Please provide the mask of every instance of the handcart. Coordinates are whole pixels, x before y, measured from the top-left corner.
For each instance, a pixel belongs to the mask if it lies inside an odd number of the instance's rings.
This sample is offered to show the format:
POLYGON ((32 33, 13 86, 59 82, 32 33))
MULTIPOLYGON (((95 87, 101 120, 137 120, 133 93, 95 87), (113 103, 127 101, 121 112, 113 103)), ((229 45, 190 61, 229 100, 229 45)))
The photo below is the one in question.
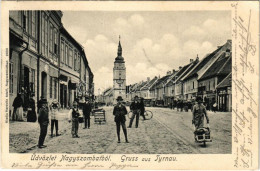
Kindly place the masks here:
POLYGON ((101 123, 106 123, 106 119, 105 110, 101 109, 95 109, 92 111, 94 115, 94 122, 96 123, 103 124, 101 123))
POLYGON ((204 148, 206 146, 206 142, 212 142, 212 139, 211 138, 209 125, 206 127, 204 127, 196 129, 194 125, 194 134, 195 142, 199 143, 203 143, 204 148))

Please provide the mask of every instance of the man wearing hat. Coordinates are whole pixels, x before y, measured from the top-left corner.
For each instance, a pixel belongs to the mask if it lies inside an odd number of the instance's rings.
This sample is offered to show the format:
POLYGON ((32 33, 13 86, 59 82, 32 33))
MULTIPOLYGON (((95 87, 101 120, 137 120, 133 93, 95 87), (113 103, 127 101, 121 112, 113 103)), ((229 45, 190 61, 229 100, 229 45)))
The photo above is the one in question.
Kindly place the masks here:
POLYGON ((130 120, 129 127, 130 129, 132 126, 132 124, 135 117, 136 115, 136 123, 135 127, 138 128, 139 119, 140 113, 140 105, 138 101, 138 96, 136 96, 135 95, 134 100, 131 104, 130 106, 130 110, 131 110, 133 114, 130 120))
POLYGON ((40 125, 40 133, 38 145, 39 148, 44 148, 48 146, 43 145, 44 143, 45 138, 47 134, 47 132, 49 121, 49 116, 48 103, 46 99, 44 98, 42 98, 41 101, 41 109, 40 107, 39 112, 38 121, 40 125))
POLYGON ((73 107, 74 108, 70 109, 68 117, 69 118, 69 122, 72 122, 72 127, 71 131, 72 135, 72 138, 79 138, 78 133, 79 122, 79 118, 80 114, 78 108, 78 104, 75 100, 73 103, 73 107))
POLYGON ((118 143, 122 142, 120 140, 120 126, 121 124, 125 137, 126 144, 127 142, 128 144, 127 133, 125 122, 126 120, 125 116, 127 113, 126 107, 122 104, 123 100, 121 96, 118 96, 116 100, 117 100, 117 105, 114 107, 113 114, 115 117, 114 121, 116 122, 117 132, 118 139, 118 143))
POLYGON ((85 127, 83 129, 89 128, 88 129, 90 128, 90 118, 91 108, 91 104, 89 103, 89 99, 86 95, 85 99, 85 103, 83 107, 83 112, 84 116, 85 120, 84 118, 85 122, 85 127))
POLYGON ((206 117, 207 123, 209 123, 209 119, 207 114, 205 106, 202 103, 202 98, 198 97, 196 99, 197 102, 194 106, 192 110, 193 115, 192 124, 194 124, 196 129, 204 127, 204 116, 206 117))

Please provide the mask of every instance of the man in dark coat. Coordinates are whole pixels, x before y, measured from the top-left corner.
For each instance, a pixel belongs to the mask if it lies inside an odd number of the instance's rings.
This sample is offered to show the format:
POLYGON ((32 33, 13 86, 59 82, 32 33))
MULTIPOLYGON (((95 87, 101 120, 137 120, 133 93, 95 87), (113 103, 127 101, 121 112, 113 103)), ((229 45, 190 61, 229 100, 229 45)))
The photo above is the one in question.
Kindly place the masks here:
POLYGON ((39 148, 44 148, 48 146, 43 145, 44 143, 45 138, 47 134, 47 132, 49 121, 49 115, 48 104, 46 99, 42 99, 41 102, 41 109, 40 107, 39 112, 38 121, 40 125, 40 133, 38 145, 39 148))
POLYGON ((88 129, 90 128, 90 115, 92 106, 91 105, 89 101, 88 97, 85 97, 85 103, 83 107, 83 112, 84 116, 85 120, 84 118, 85 122, 85 127, 83 129, 89 128, 88 129))
POLYGON ((140 114, 143 118, 143 120, 146 120, 144 113, 145 111, 144 99, 142 97, 140 100, 140 105, 139 103, 140 107, 140 114))
POLYGON ((132 102, 130 106, 130 110, 131 110, 133 114, 130 120, 129 127, 130 129, 132 126, 132 124, 135 117, 136 117, 136 126, 134 127, 138 128, 139 119, 140 113, 140 103, 138 101, 138 96, 135 96, 134 101, 135 102, 132 102))
POLYGON ((128 143, 127 132, 125 123, 126 119, 125 116, 127 113, 126 107, 122 104, 123 100, 121 96, 118 96, 117 101, 117 105, 114 107, 113 114, 115 117, 114 121, 116 122, 117 132, 118 139, 118 143, 120 143, 120 125, 121 125, 125 136, 125 140, 127 144, 128 143))
POLYGON ((30 98, 29 101, 28 111, 27 118, 27 122, 36 122, 37 118, 35 108, 35 100, 33 99, 34 95, 34 93, 32 93, 30 98))

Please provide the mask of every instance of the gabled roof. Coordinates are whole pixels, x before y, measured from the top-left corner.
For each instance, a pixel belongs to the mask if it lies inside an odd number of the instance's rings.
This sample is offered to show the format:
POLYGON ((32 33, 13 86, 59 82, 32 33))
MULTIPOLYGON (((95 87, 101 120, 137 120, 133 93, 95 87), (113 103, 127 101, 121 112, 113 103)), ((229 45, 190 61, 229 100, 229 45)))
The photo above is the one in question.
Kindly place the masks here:
POLYGON ((139 90, 147 84, 147 81, 143 81, 136 87, 135 91, 141 91, 139 90))
POLYGON ((192 70, 196 65, 196 64, 200 61, 196 60, 195 61, 185 66, 187 67, 184 67, 184 70, 182 72, 175 81, 175 82, 182 81, 183 81, 183 79, 186 75, 186 74, 192 70))
POLYGON ((140 89, 142 90, 147 90, 153 86, 156 82, 158 79, 159 78, 155 77, 153 79, 148 82, 145 86, 140 89))
POLYGON ((174 83, 178 81, 184 77, 186 73, 187 74, 192 68, 193 67, 199 62, 196 60, 195 61, 188 64, 184 66, 176 73, 172 75, 171 76, 166 84, 167 85, 171 83, 174 83))
POLYGON ((136 89, 140 83, 135 83, 134 85, 130 87, 130 92, 135 92, 136 90, 136 89))
POLYGON ((113 91, 113 88, 108 88, 104 91, 103 95, 106 96, 110 95, 113 91))
POLYGON ((214 56, 222 47, 222 46, 220 47, 216 50, 210 54, 206 56, 194 67, 192 71, 185 76, 186 77, 182 79, 185 80, 186 80, 195 76, 197 76, 197 72, 204 67, 206 63, 207 65, 207 61, 208 63, 214 56))
POLYGON ((216 89, 228 87, 231 87, 232 83, 232 72, 222 80, 216 87, 216 89))
POLYGON ((160 87, 164 84, 165 84, 167 80, 171 75, 165 75, 167 76, 163 76, 163 77, 158 79, 156 83, 150 88, 152 89, 159 88, 160 87))
POLYGON ((212 64, 210 68, 205 72, 199 80, 203 80, 217 76, 223 75, 227 75, 231 72, 232 68, 231 56, 227 57, 226 58, 224 53, 222 56, 222 57, 219 58, 216 62, 212 64))

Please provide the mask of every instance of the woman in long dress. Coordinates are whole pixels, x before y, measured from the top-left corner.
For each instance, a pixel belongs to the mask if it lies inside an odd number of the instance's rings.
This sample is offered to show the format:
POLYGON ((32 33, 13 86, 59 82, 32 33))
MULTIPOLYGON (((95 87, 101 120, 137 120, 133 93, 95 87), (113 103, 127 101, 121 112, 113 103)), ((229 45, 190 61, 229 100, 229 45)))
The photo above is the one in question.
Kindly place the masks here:
POLYGON ((207 123, 209 123, 209 119, 206 111, 206 107, 202 104, 202 99, 198 97, 196 100, 197 102, 194 106, 192 111, 193 115, 192 124, 194 124, 197 131, 198 128, 203 128, 204 126, 204 116, 206 117, 207 123))
POLYGON ((14 118, 14 120, 19 121, 23 121, 23 101, 21 97, 21 96, 20 92, 14 100, 13 104, 14 110, 13 114, 14 118))

